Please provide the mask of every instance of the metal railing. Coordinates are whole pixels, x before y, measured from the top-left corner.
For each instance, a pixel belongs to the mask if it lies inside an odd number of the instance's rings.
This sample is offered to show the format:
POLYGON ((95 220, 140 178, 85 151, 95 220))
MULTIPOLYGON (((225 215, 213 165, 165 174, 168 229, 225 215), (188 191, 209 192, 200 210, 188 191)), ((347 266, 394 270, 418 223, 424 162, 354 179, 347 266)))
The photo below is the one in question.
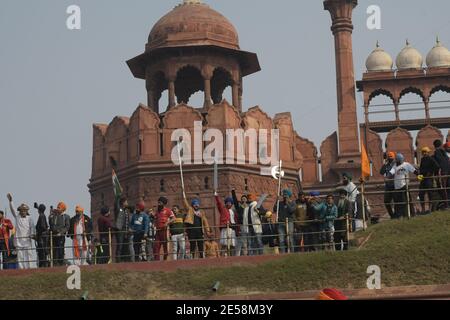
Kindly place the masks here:
POLYGON ((98 237, 94 238, 93 234, 78 235, 85 239, 85 244, 81 243, 77 246, 65 244, 66 237, 75 237, 76 235, 68 234, 61 236, 56 236, 51 232, 33 237, 13 237, 17 240, 25 240, 30 245, 18 247, 11 243, 9 253, 5 250, 0 250, 0 269, 26 269, 40 267, 54 267, 73 264, 80 265, 90 265, 129 262, 190 259, 271 254, 331 250, 347 249, 349 236, 351 229, 351 217, 347 216, 335 219, 334 222, 342 221, 345 225, 344 229, 335 230, 324 226, 325 220, 304 220, 300 221, 292 219, 282 223, 273 223, 267 222, 245 226, 261 228, 271 227, 271 233, 243 233, 238 230, 245 225, 210 226, 211 236, 195 232, 204 227, 185 227, 180 242, 184 246, 175 245, 176 240, 170 236, 170 227, 162 229, 154 229, 153 235, 145 235, 141 232, 110 230, 106 232, 97 233, 98 237), (74 252, 77 247, 79 253, 78 257, 74 253, 70 259, 67 254, 67 250, 74 252), (158 232, 163 232, 166 236, 158 241, 158 232), (303 225, 290 230, 291 226, 299 223, 303 225), (222 234, 222 230, 226 230, 226 237, 216 236, 222 234), (191 246, 195 244, 199 246, 195 251, 191 246), (339 239, 339 244, 334 242, 334 238, 339 239), (281 230, 285 236, 279 235, 281 230), (195 233, 199 235, 189 237, 195 233), (269 248, 274 250, 268 253, 269 248))

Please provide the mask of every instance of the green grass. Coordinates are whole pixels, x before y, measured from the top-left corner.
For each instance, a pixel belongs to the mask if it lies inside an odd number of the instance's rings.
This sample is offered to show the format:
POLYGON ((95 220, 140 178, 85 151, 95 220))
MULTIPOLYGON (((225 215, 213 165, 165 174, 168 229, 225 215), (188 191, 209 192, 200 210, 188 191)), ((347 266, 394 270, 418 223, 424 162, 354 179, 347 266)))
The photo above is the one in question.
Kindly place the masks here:
POLYGON ((25 276, 5 277, 0 273, 0 280, 2 284, 3 299, 78 299, 86 289, 91 297, 97 299, 164 299, 188 297, 204 297, 211 294, 211 288, 216 281, 221 281, 219 295, 299 291, 320 289, 324 287, 352 288, 365 288, 368 276, 366 272, 368 265, 378 265, 381 269, 382 284, 384 287, 414 285, 450 284, 450 213, 444 212, 416 218, 409 221, 390 221, 370 227, 367 231, 356 234, 356 238, 363 238, 371 234, 370 239, 361 250, 353 249, 346 252, 324 252, 292 255, 254 266, 240 266, 217 268, 204 267, 190 270, 180 270, 176 272, 82 271, 82 291, 71 291, 66 289, 67 274, 63 273, 42 273, 25 276))

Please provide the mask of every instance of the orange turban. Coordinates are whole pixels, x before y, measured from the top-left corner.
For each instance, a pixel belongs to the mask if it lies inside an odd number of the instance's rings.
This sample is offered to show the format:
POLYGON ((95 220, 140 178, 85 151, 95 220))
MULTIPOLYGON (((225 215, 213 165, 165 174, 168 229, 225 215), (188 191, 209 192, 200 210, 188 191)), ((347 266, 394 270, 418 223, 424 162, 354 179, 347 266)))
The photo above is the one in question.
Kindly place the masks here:
POLYGON ((251 193, 250 192, 247 196, 248 201, 253 202, 253 201, 257 201, 256 196, 255 194, 251 193))
POLYGON ((78 213, 84 213, 84 208, 80 207, 82 206, 77 205, 75 209, 75 212, 78 213))
POLYGON ((390 158, 395 159, 396 155, 395 152, 388 152, 387 156, 388 154, 388 158, 390 158))
POLYGON ((57 206, 57 209, 62 212, 65 212, 67 209, 67 207, 65 203, 63 202, 59 202, 57 206))
POLYGON ((325 288, 327 289, 323 289, 316 298, 316 300, 348 300, 348 299, 343 293, 336 289, 325 288))

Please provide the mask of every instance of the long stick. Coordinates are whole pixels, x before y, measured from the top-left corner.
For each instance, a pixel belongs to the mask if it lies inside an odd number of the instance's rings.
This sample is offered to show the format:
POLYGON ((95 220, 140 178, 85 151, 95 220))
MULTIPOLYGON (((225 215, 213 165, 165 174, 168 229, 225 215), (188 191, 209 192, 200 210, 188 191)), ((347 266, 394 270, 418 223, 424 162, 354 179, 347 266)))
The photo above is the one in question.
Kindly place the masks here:
POLYGON ((185 194, 185 190, 183 174, 182 161, 181 156, 180 143, 178 143, 177 146, 179 162, 180 169, 181 183, 183 194, 185 194))
MULTIPOLYGON (((280 203, 279 199, 281 191, 281 187, 282 169, 282 160, 280 160, 279 163, 279 172, 278 183, 277 200, 277 217, 279 217, 279 209, 280 203)), ((279 221, 279 218, 278 219, 279 221)))
POLYGON ((218 179, 218 163, 217 156, 214 161, 214 178, 213 176, 214 180, 213 182, 214 184, 214 191, 218 192, 218 184, 219 186, 218 179))
POLYGON ((362 205, 363 227, 364 232, 366 229, 366 224, 365 213, 366 215, 365 210, 366 212, 365 208, 365 204, 364 189, 365 191, 364 185, 364 181, 361 186, 362 195, 361 199, 362 197, 362 205))
POLYGON ((405 178, 406 186, 406 193, 407 203, 407 207, 408 219, 411 219, 411 211, 410 202, 409 185, 409 178, 405 178))
POLYGON ((110 228, 108 234, 109 240, 108 238, 109 246, 109 252, 110 258, 108 262, 108 264, 111 264, 112 262, 112 237, 111 230, 110 228))

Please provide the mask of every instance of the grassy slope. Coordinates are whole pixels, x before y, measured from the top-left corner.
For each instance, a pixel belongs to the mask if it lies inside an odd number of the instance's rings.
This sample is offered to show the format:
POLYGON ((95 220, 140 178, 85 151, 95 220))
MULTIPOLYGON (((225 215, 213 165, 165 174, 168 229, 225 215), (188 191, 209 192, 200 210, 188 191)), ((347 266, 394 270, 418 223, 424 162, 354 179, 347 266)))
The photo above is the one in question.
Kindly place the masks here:
MULTIPOLYGON (((82 291, 89 290, 90 296, 96 299, 149 299, 203 296, 210 294, 212 285, 217 281, 221 281, 220 294, 238 294, 297 291, 322 288, 329 286, 344 288, 365 288, 367 277, 366 270, 369 265, 378 265, 382 269, 382 286, 392 286, 438 284, 450 284, 450 214, 446 212, 416 218, 410 221, 391 221, 371 227, 365 232, 358 233, 356 237, 363 237, 372 234, 364 249, 345 252, 327 252, 293 255, 255 266, 239 266, 224 268, 205 268, 168 273, 158 272, 117 272, 95 271, 82 273, 82 291)), ((39 274, 6 278, 0 273, 2 285, 3 298, 18 299, 79 299, 81 291, 70 291, 66 289, 67 275, 63 273, 39 274)))

